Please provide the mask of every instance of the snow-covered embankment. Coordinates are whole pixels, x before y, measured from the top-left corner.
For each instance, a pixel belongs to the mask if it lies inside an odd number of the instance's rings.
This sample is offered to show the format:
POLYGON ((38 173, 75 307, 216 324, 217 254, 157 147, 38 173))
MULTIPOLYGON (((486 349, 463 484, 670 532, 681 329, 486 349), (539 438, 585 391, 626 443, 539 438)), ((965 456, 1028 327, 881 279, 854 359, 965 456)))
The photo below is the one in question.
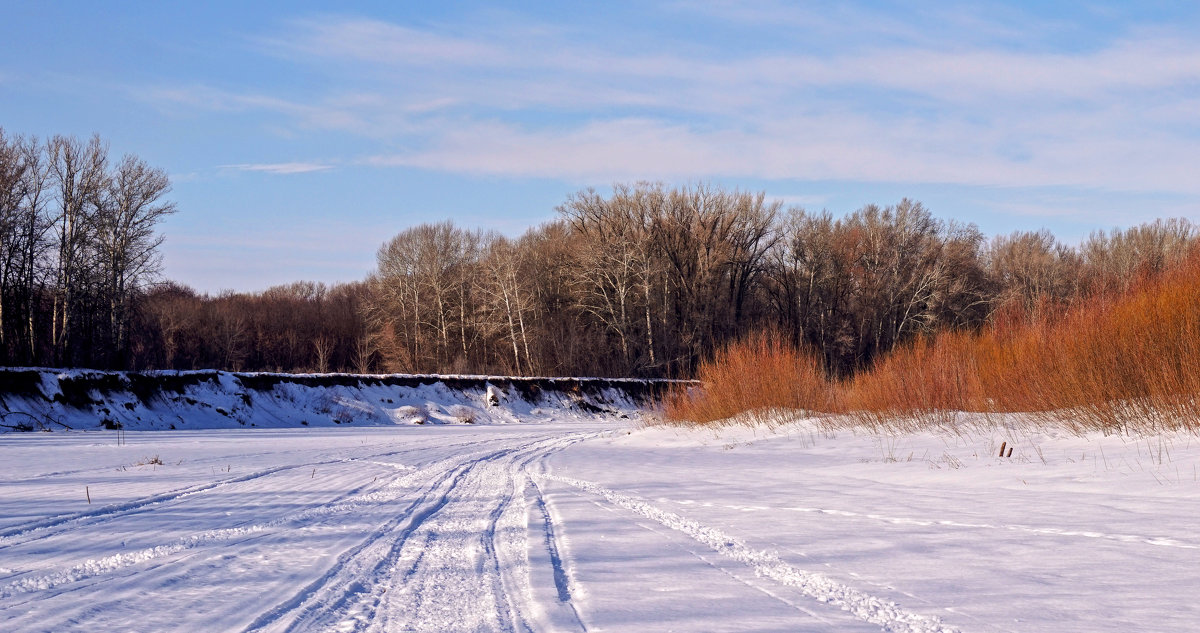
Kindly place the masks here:
POLYGON ((588 378, 529 378, 486 376, 305 374, 246 373, 213 371, 157 372, 107 372, 83 370, 0 369, 0 431, 118 428, 135 430, 356 425, 499 423, 537 422, 581 416, 635 417, 669 387, 672 381, 588 378))

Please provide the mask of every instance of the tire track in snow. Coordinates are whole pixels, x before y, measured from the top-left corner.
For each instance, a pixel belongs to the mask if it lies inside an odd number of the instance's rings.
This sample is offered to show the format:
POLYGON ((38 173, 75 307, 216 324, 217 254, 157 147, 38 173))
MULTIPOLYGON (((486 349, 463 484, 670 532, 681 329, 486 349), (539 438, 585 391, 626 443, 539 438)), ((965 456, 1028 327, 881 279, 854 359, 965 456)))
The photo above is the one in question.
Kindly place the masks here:
MULTIPOLYGON (((399 520, 416 519, 408 533, 437 542, 442 535, 464 532, 445 508, 452 503, 459 516, 482 516, 479 502, 461 509, 461 497, 500 501, 500 506, 490 507, 489 524, 483 531, 487 582, 484 586, 485 597, 498 597, 495 610, 505 624, 488 628, 513 631, 532 631, 527 615, 537 616, 537 606, 529 599, 526 508, 516 481, 530 461, 595 434, 574 434, 570 436, 526 436, 497 451, 497 438, 485 443, 492 449, 458 454, 405 473, 372 492, 304 508, 293 513, 253 525, 203 531, 139 550, 86 560, 67 569, 21 578, 0 588, 0 597, 25 596, 19 605, 10 601, 5 608, 26 609, 30 605, 78 591, 95 591, 111 582, 180 572, 180 562, 205 552, 217 553, 249 539, 277 538, 288 532, 322 525, 338 514, 362 510, 377 515, 390 503, 411 499, 416 491, 427 505, 400 512, 399 520), (450 519, 418 535, 418 529, 430 520, 450 519)), ((323 628, 298 622, 294 627, 279 619, 287 614, 275 610, 255 621, 272 630, 289 625, 289 630, 323 628)), ((357 546, 344 559, 378 560, 376 553, 357 546)), ((357 589, 346 603, 366 597, 371 583, 357 579, 357 589)), ((383 593, 367 609, 375 611, 397 596, 383 593)), ((382 572, 377 575, 385 591, 396 578, 382 572)), ((416 578, 428 577, 426 564, 420 564, 414 573, 416 578)), ((328 613, 329 604, 316 601, 315 614, 328 613)), ((441 599, 440 594, 427 592, 421 598, 427 603, 441 599)), ((312 619, 313 623, 347 624, 322 617, 312 619)), ((478 594, 469 594, 464 596, 479 603, 478 594)), ((390 545, 387 535, 378 542, 390 545)))
POLYGON ((531 460, 590 436, 583 434, 566 437, 539 438, 485 454, 462 455, 446 460, 440 468, 423 471, 444 469, 437 481, 426 488, 421 496, 365 542, 343 553, 333 567, 298 593, 256 618, 244 632, 334 630, 344 631, 389 629, 399 625, 404 631, 431 625, 435 628, 449 623, 460 629, 464 617, 473 617, 483 630, 528 631, 528 574, 512 553, 525 547, 514 543, 518 526, 523 534, 525 507, 517 508, 517 477, 531 460), (456 582, 446 583, 439 573, 456 560, 464 573, 456 582), (461 609, 430 614, 430 609, 457 598, 465 600, 461 609))
MULTIPOLYGON (((675 547, 680 547, 712 569, 748 587, 790 607, 821 623, 829 630, 836 630, 839 623, 829 618, 827 614, 812 610, 797 602, 793 596, 787 596, 771 589, 778 589, 777 585, 768 586, 757 573, 752 574, 759 578, 756 583, 744 577, 746 570, 744 566, 738 565, 738 561, 729 562, 711 559, 715 553, 719 559, 720 553, 710 550, 705 552, 683 543, 676 543, 675 547), (733 569, 736 564, 741 569, 733 569)), ((672 529, 657 523, 647 523, 639 521, 637 526, 665 538, 672 529)), ((610 512, 616 512, 612 506, 606 506, 596 499, 592 503, 597 507, 610 512)), ((693 545, 705 546, 703 542, 693 542, 693 545)))
POLYGON ((573 581, 567 569, 554 527, 553 515, 545 499, 544 492, 536 480, 529 478, 528 487, 534 491, 533 509, 542 526, 543 546, 546 552, 557 596, 557 604, 567 617, 557 617, 551 628, 555 630, 562 630, 564 626, 584 631, 588 630, 574 602, 572 594, 573 581), (560 622, 567 618, 567 623, 560 622))
POLYGON ((380 570, 403 544, 415 528, 445 503, 453 482, 464 474, 463 465, 455 463, 436 473, 424 473, 435 477, 414 500, 391 520, 373 532, 362 542, 341 554, 332 567, 298 593, 256 618, 244 631, 248 633, 263 630, 278 622, 289 613, 295 613, 285 630, 292 631, 297 630, 319 618, 327 617, 332 608, 345 612, 344 605, 352 604, 354 597, 367 593, 372 589, 362 582, 379 576, 380 570))
MULTIPOLYGON (((145 548, 132 552, 124 552, 97 559, 90 559, 58 572, 22 578, 0 587, 0 598, 6 598, 21 594, 48 590, 151 561, 209 544, 232 541, 258 533, 287 528, 303 527, 304 522, 353 511, 363 506, 389 502, 404 494, 403 488, 426 472, 419 469, 399 477, 378 490, 314 506, 265 522, 246 526, 209 530, 179 538, 166 544, 145 548)), ((308 464, 299 468, 312 467, 308 464)))
POLYGON ((248 536, 267 530, 272 526, 262 525, 213 530, 181 538, 172 543, 143 549, 135 552, 121 553, 98 559, 90 559, 65 570, 46 575, 22 578, 0 588, 0 598, 7 598, 21 594, 51 590, 58 587, 171 555, 213 542, 229 541, 239 537, 248 536))
MULTIPOLYGON (((215 463, 244 462, 256 458, 271 457, 276 459, 292 455, 300 455, 309 456, 314 452, 310 449, 301 448, 297 449, 264 452, 255 452, 233 453, 207 456, 190 463, 215 463)), ((40 473, 17 478, 5 479, 0 479, 0 486, 12 484, 16 485, 32 481, 43 482, 56 477, 69 476, 75 476, 86 473, 101 472, 108 472, 114 465, 119 468, 121 464, 110 464, 105 466, 40 473)), ((445 444, 438 447, 450 448, 461 444, 445 444)), ((465 444, 477 443, 481 440, 469 440, 465 444)), ((337 449, 331 452, 327 450, 323 453, 338 453, 337 449)), ((323 452, 311 456, 319 458, 323 452)), ((413 450, 410 446, 404 450, 413 450)))
MULTIPOLYGON (((282 472, 352 462, 363 462, 403 471, 412 470, 416 467, 389 462, 375 461, 382 458, 406 454, 420 449, 406 448, 401 450, 383 452, 361 457, 333 459, 278 466, 214 482, 187 487, 104 506, 93 510, 41 519, 0 529, 0 550, 18 545, 32 542, 86 526, 90 527, 143 511, 152 510, 160 505, 219 490, 232 485, 248 482, 282 472)), ((482 443, 479 440, 450 445, 454 448, 482 443)))
POLYGON ((958 633, 957 629, 944 625, 939 617, 921 615, 907 611, 894 602, 874 596, 816 573, 803 570, 788 564, 774 554, 765 551, 752 549, 741 540, 682 516, 656 507, 634 496, 621 494, 592 482, 547 474, 541 476, 604 498, 608 502, 636 513, 690 537, 720 554, 750 566, 760 576, 797 589, 813 599, 839 607, 860 619, 895 633, 958 633))
POLYGON ((498 535, 502 532, 501 520, 510 510, 516 496, 517 483, 515 473, 510 471, 504 486, 505 490, 503 499, 488 516, 488 523, 482 539, 483 557, 479 559, 476 571, 480 574, 486 573, 495 579, 493 586, 499 612, 507 617, 514 630, 532 631, 517 605, 510 599, 511 583, 507 587, 505 581, 505 573, 500 560, 501 555, 498 546, 498 535))
POLYGON ((531 631, 530 618, 537 609, 531 605, 527 564, 513 554, 527 550, 527 527, 524 522, 525 508, 516 508, 517 482, 531 460, 580 440, 585 436, 545 438, 467 464, 462 481, 456 481, 451 501, 415 529, 400 549, 398 558, 379 584, 385 592, 355 609, 354 619, 340 622, 343 631, 437 631, 448 630, 531 631))
POLYGON ((30 542, 72 529, 127 515, 145 508, 221 488, 230 485, 249 481, 287 470, 315 465, 326 465, 334 462, 321 462, 316 464, 279 466, 215 482, 175 490, 108 505, 89 511, 37 520, 0 530, 0 549, 23 543, 30 542), (39 532, 35 538, 20 540, 19 537, 35 532, 39 532), (52 531, 48 530, 62 526, 64 530, 52 531), (75 527, 69 524, 80 524, 75 527))
POLYGON ((399 590, 385 593, 378 607, 366 621, 366 631, 404 630, 411 631, 470 630, 475 631, 529 631, 528 627, 505 592, 498 562, 495 558, 495 534, 491 516, 512 502, 508 481, 500 481, 491 463, 481 461, 470 465, 453 496, 453 503, 442 507, 415 531, 423 540, 406 544, 400 550, 396 568, 403 571, 392 580, 403 579, 399 590))
POLYGON ((570 589, 570 583, 564 567, 555 536, 552 518, 546 505, 543 493, 537 482, 531 481, 535 491, 536 507, 541 516, 544 523, 544 541, 550 560, 553 572, 554 582, 560 602, 569 602, 571 598, 570 589))

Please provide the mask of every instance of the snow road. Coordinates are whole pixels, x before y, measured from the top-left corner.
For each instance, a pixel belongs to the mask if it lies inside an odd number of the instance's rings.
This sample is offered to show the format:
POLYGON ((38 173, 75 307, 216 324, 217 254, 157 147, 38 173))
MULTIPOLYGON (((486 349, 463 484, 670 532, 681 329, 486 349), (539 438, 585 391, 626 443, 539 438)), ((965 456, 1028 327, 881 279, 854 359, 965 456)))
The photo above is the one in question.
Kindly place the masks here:
MULTIPOLYGON (((1146 476, 1115 470, 1080 480, 1079 460, 995 464, 988 458, 947 470, 918 460, 880 459, 872 438, 725 431, 722 436, 575 422, 551 425, 374 429, 266 430, 128 433, 126 446, 104 433, 0 435, 0 631, 1001 631, 1132 630, 1141 624, 1157 630, 1193 630, 1200 619, 1193 601, 1200 542, 1188 527, 1197 507, 1194 481, 1152 491, 1149 501, 1111 490, 1114 478, 1141 486, 1146 476), (1014 517, 1014 477, 1034 482, 1041 507, 1014 517), (984 520, 980 511, 998 503, 1009 516, 984 520)), ((1040 448, 1074 453, 1085 439, 1043 440, 1040 448)), ((1190 447, 1173 447, 1181 464, 1190 447)))

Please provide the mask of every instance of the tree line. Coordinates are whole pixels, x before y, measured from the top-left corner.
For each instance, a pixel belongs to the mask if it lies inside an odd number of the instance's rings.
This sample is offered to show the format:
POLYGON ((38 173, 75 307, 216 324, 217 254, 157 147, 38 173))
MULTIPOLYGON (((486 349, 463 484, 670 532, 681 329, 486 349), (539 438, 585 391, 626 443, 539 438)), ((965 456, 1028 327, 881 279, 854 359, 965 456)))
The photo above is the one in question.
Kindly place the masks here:
POLYGON ((1160 221, 1123 231, 1097 232, 1077 247, 1058 242, 1048 231, 1020 232, 987 240, 975 226, 940 220, 918 202, 904 200, 889 206, 868 205, 844 217, 785 208, 760 192, 730 191, 704 184, 677 188, 647 183, 616 186, 608 196, 589 189, 571 196, 557 209, 559 218, 514 239, 443 223, 418 226, 402 232, 378 250, 378 270, 367 282, 367 322, 383 367, 405 371, 488 371, 531 374, 688 376, 724 342, 768 329, 819 352, 831 375, 851 375, 903 343, 941 330, 978 328, 992 318, 1029 318, 1099 293, 1117 291, 1140 275, 1154 274, 1185 255, 1197 236, 1194 226, 1183 220, 1160 221))
POLYGON ((938 219, 920 203, 906 199, 889 206, 868 205, 843 217, 784 206, 763 194, 703 184, 675 187, 651 183, 616 185, 608 194, 586 189, 568 197, 557 209, 557 218, 514 238, 444 222, 408 227, 378 248, 376 270, 362 282, 332 285, 304 281, 259 292, 207 295, 159 278, 159 221, 175 210, 166 173, 131 155, 114 161, 102 139, 6 137, 0 129, 0 360, 3 364, 145 369, 198 369, 690 377, 702 361, 728 341, 767 329, 818 352, 829 374, 848 377, 907 341, 939 331, 978 328, 993 319, 1033 319, 1091 296, 1120 291, 1133 280, 1162 271, 1196 242, 1196 228, 1185 220, 1160 221, 1121 231, 1097 232, 1077 246, 1061 243, 1047 231, 1024 232, 988 239, 974 226, 938 219))

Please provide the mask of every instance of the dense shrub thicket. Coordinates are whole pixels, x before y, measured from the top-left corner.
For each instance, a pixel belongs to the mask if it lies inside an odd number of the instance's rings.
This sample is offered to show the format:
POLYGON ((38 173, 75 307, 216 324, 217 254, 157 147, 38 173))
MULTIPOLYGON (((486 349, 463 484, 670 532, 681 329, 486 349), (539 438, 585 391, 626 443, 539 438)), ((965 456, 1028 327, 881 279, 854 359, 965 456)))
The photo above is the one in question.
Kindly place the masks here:
POLYGON ((818 373, 794 374, 784 383, 774 380, 780 366, 802 366, 817 355, 810 350, 778 346, 764 351, 761 337, 734 342, 700 369, 705 388, 676 393, 667 399, 667 419, 682 423, 714 423, 748 412, 738 420, 774 421, 803 409, 831 415, 829 421, 891 429, 954 425, 958 412, 1023 413, 1037 421, 1078 432, 1098 430, 1108 433, 1153 432, 1200 428, 1200 249, 1194 246, 1188 255, 1161 269, 1142 267, 1138 273, 1114 282, 1121 287, 1084 298, 1069 305, 1039 303, 1034 312, 1010 305, 978 331, 946 331, 920 337, 880 358, 871 368, 839 381, 818 373), (758 364, 749 360, 760 357, 789 359, 758 364), (750 394, 745 385, 756 385, 750 394))

